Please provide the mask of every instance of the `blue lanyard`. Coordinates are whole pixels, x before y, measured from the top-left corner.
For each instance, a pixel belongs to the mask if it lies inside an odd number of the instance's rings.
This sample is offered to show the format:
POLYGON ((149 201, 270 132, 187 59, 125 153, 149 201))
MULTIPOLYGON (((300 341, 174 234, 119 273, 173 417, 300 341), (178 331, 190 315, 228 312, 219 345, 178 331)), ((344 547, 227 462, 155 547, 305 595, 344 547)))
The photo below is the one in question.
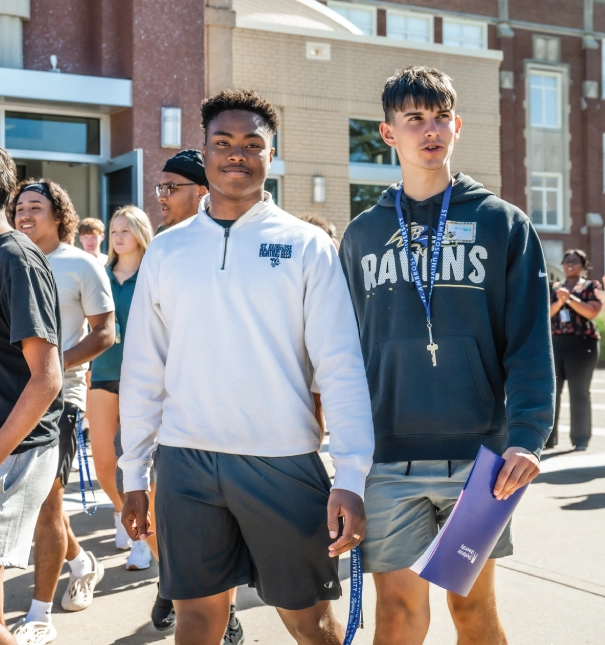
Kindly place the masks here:
MULTIPOLYGON (((445 192, 440 213, 439 222, 432 252, 427 248, 427 254, 431 252, 429 287, 427 296, 425 292, 415 256, 411 252, 407 229, 402 210, 401 203, 403 195, 403 185, 399 188, 396 198, 396 207, 402 238, 404 253, 409 257, 411 277, 425 309, 426 313, 430 344, 427 348, 431 347, 438 348, 433 342, 431 316, 431 299, 434 286, 439 257, 443 240, 453 186, 451 182, 445 192)), ((436 365, 434 357, 432 365, 436 365)))
POLYGON ((342 645, 350 645, 360 624, 361 620, 362 597, 363 583, 362 558, 359 545, 351 550, 350 576, 351 584, 351 589, 349 615, 345 638, 342 645))
POLYGON ((82 427, 81 411, 78 408, 77 415, 77 428, 76 433, 78 456, 79 468, 80 490, 84 512, 89 515, 94 515, 97 509, 97 503, 91 478, 88 462, 82 427), (92 510, 87 510, 86 493, 82 461, 84 460, 85 467, 89 485, 93 497, 94 505, 92 510))

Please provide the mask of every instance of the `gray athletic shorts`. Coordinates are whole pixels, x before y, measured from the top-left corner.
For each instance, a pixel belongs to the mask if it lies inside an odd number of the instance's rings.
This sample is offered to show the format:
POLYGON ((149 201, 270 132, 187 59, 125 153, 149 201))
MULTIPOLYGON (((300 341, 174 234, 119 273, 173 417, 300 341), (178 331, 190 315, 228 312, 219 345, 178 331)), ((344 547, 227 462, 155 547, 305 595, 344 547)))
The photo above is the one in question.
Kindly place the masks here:
POLYGON ((36 523, 41 506, 49 494, 56 476, 59 453, 59 445, 33 448, 22 453, 10 455, 0 466, 0 566, 27 568, 36 523))
MULTIPOLYGON (((448 471, 448 461, 425 461, 378 463, 373 465, 366 481, 365 508, 367 519, 365 538, 361 545, 364 571, 374 573, 383 573, 410 567, 426 550, 451 513, 472 468, 473 461, 451 461, 451 477, 448 471), (410 463, 409 475, 405 474, 410 463)), ((510 521, 497 543, 490 557, 497 558, 513 555, 511 522, 510 521)))
POLYGON ((156 523, 158 536, 161 597, 173 600, 193 599, 217 594, 243 584, 253 585, 266 604, 290 610, 304 609, 324 600, 336 600, 341 593, 338 575, 338 558, 329 558, 328 548, 331 543, 327 526, 327 505, 331 483, 317 452, 287 457, 264 457, 244 456, 159 445, 155 457, 157 476, 156 503, 156 523))

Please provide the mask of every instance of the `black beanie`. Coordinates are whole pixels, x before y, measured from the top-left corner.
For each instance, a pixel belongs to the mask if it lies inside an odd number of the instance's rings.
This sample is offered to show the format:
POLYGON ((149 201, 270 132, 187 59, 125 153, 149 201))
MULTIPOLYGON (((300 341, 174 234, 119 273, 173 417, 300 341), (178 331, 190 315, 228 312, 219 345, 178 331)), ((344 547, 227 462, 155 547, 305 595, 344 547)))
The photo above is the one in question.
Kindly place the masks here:
POLYGON ((171 172, 182 176, 197 184, 208 188, 209 186, 202 160, 201 152, 193 149, 181 151, 167 161, 162 172, 171 172))

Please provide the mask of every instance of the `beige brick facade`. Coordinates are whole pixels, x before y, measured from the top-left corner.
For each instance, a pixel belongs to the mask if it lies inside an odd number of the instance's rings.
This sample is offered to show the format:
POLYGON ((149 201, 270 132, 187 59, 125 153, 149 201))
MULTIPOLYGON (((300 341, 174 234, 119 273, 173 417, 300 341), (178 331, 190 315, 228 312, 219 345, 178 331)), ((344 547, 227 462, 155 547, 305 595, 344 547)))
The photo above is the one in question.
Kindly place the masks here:
POLYGON ((463 130, 453 158, 452 171, 462 170, 499 195, 501 187, 500 149, 499 67, 501 61, 495 56, 461 54, 439 45, 417 49, 397 44, 387 46, 363 37, 325 37, 237 27, 233 33, 233 87, 254 88, 280 108, 282 118, 280 152, 285 164, 285 173, 281 180, 281 206, 292 214, 317 213, 334 223, 341 235, 350 219, 349 140, 349 118, 382 119, 380 97, 384 81, 398 69, 409 64, 434 66, 453 76, 459 99, 458 112, 463 118, 463 130), (330 43, 331 61, 311 60, 306 58, 306 42, 330 43), (326 202, 318 204, 312 202, 312 178, 315 174, 326 178, 326 202))

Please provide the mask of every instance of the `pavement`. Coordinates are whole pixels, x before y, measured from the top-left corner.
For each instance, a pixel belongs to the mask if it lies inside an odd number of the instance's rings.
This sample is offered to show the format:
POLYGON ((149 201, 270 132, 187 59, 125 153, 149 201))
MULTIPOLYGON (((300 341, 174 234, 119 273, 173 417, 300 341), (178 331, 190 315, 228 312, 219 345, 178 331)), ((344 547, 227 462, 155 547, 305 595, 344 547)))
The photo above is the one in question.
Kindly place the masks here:
MULTIPOLYGON (((603 535, 605 527, 605 370, 598 370, 593 380, 593 439, 586 453, 574 453, 568 439, 569 405, 564 398, 559 447, 544 453, 541 474, 529 488, 515 515, 514 524, 515 555, 499 561, 497 579, 498 606, 511 645, 605 645, 605 553, 603 535)), ((77 613, 62 612, 59 600, 67 584, 67 564, 60 581, 53 610, 53 621, 58 631, 56 645, 144 645, 150 643, 174 644, 174 637, 155 633, 148 620, 157 589, 157 565, 140 572, 127 571, 124 567, 127 555, 114 547, 112 509, 102 493, 98 495, 100 506, 94 517, 85 516, 79 501, 79 483, 74 472, 67 490, 65 507, 84 549, 93 551, 105 566, 105 576, 95 592, 95 600, 87 610, 77 613)), ((264 605, 253 590, 243 587, 238 590, 238 614, 245 628, 246 644, 281 645, 294 642, 282 625, 274 609, 264 605)), ((29 607, 33 586, 33 569, 31 565, 28 570, 7 569, 5 580, 5 611, 8 624, 13 624, 29 607)), ((432 620, 425 645, 453 645, 456 641, 443 590, 431 587, 432 620)), ((364 600, 365 628, 355 637, 355 645, 371 645, 374 628, 375 592, 371 576, 364 577, 364 600)), ((346 623, 348 611, 348 558, 342 558, 340 565, 344 596, 334 605, 337 615, 346 623)), ((321 453, 330 466, 326 450, 321 453)))

